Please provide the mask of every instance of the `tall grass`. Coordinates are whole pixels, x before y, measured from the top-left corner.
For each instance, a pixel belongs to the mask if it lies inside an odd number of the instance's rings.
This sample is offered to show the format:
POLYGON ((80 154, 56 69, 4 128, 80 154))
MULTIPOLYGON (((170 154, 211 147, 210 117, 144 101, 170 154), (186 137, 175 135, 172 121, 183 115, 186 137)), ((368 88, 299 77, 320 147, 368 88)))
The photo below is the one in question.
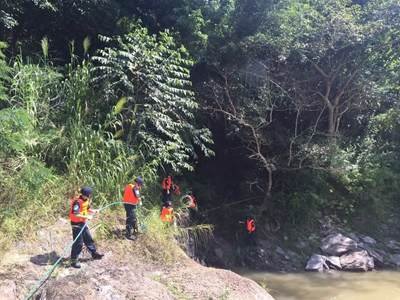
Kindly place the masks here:
MULTIPOLYGON (((194 236, 197 242, 204 241, 201 232, 208 232, 209 228, 204 227, 180 228, 162 223, 160 219, 160 188, 158 184, 158 171, 162 162, 162 155, 147 160, 143 145, 130 145, 117 134, 121 127, 119 114, 122 101, 114 98, 115 106, 106 105, 99 100, 102 90, 96 90, 92 85, 91 65, 89 61, 78 62, 75 58, 63 69, 53 67, 48 56, 49 42, 45 38, 42 42, 45 58, 36 63, 30 62, 19 57, 12 63, 12 82, 8 91, 6 109, 0 109, 0 248, 6 247, 16 240, 29 238, 37 228, 49 225, 61 216, 68 217, 68 199, 83 185, 91 185, 94 189, 94 206, 99 207, 121 199, 121 192, 126 184, 133 181, 136 176, 141 175, 145 180, 143 195, 143 207, 137 211, 145 234, 143 240, 153 259, 173 260, 178 251, 176 240, 184 241, 194 236)), ((120 209, 114 208, 105 214, 105 221, 119 222, 113 215, 120 213, 120 209)), ((99 230, 106 235, 112 233, 112 225, 102 223, 99 230)), ((86 39, 85 46, 86 52, 90 43, 86 39)))

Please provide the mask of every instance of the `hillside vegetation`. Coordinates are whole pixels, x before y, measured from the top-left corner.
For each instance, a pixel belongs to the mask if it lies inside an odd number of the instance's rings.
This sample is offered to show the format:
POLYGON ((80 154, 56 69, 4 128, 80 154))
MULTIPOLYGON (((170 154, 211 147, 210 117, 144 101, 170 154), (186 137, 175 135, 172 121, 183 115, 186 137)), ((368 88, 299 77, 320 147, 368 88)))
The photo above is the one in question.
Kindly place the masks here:
POLYGON ((99 206, 118 200, 123 186, 139 174, 145 178, 144 203, 146 209, 159 206, 159 180, 171 171, 186 190, 192 187, 205 211, 217 210, 224 205, 232 205, 214 218, 205 213, 205 221, 215 223, 223 221, 226 227, 248 212, 257 215, 260 224, 271 222, 288 227, 313 224, 319 215, 331 215, 349 223, 366 214, 369 220, 384 220, 398 205, 400 170, 400 113, 399 102, 400 56, 400 4, 395 0, 311 0, 245 0, 103 1, 81 0, 56 1, 17 0, 1 2, 0 11, 0 237, 3 248, 13 241, 24 239, 39 227, 52 223, 60 216, 66 216, 69 197, 83 184, 94 186, 94 205, 99 206))

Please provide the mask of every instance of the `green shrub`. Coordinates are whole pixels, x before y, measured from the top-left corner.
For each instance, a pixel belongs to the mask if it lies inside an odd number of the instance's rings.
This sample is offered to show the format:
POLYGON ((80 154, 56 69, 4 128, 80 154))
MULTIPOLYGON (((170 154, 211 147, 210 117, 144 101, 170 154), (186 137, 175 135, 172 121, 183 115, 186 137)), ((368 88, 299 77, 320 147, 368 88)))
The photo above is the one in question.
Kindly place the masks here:
POLYGON ((21 154, 26 152, 30 146, 32 146, 35 144, 37 136, 34 131, 32 119, 24 109, 8 108, 0 110, 0 154, 7 155, 7 156, 21 154))

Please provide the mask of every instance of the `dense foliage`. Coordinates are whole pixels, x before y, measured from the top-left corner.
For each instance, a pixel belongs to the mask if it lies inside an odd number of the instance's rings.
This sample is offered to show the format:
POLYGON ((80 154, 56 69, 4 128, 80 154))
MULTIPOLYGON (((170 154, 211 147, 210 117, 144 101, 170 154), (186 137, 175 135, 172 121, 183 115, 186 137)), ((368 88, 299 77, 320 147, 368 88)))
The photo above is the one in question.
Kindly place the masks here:
MULTIPOLYGON (((381 217, 396 206, 399 175, 399 144, 400 4, 395 0, 350 1, 258 0, 91 1, 87 0, 51 1, 20 0, 1 2, 0 10, 0 228, 17 236, 24 232, 31 214, 52 215, 64 211, 66 196, 82 183, 95 185, 97 202, 118 197, 122 185, 141 173, 151 187, 166 171, 185 176, 206 207, 217 208, 223 203, 234 203, 246 198, 253 199, 238 206, 241 214, 250 203, 254 213, 288 224, 307 223, 314 214, 334 214, 349 220, 362 209, 381 217)), ((159 195, 154 194, 151 201, 156 202, 159 195)))

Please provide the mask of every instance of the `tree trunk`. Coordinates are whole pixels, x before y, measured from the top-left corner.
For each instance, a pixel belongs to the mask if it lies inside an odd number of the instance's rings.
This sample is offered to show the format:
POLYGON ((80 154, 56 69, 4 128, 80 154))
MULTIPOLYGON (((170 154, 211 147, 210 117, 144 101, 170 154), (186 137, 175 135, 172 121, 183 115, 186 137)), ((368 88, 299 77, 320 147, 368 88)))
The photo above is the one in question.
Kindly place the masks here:
POLYGON ((333 144, 336 142, 337 132, 337 125, 336 127, 337 122, 337 118, 336 107, 334 106, 330 107, 328 107, 328 121, 329 119, 328 128, 328 136, 331 143, 333 144))

